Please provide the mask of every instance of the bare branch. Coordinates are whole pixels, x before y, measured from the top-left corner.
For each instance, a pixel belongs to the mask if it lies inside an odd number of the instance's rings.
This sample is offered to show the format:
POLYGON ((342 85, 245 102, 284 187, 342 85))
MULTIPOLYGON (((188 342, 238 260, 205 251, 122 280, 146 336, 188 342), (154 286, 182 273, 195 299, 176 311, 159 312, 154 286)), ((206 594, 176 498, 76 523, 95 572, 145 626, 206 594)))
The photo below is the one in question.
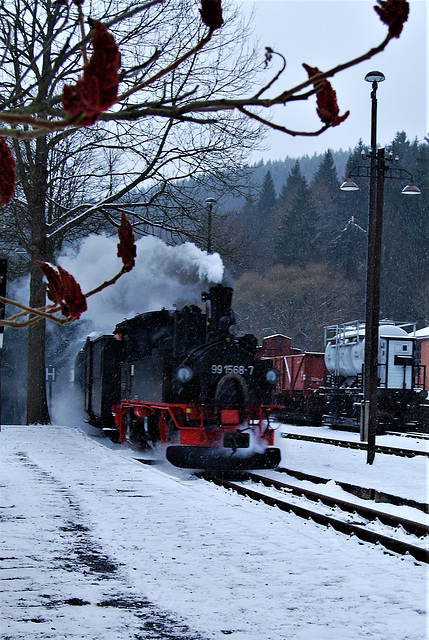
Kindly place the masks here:
POLYGON ((126 98, 140 90, 153 84, 158 80, 176 69, 188 59, 196 54, 203 49, 203 48, 211 39, 214 31, 210 29, 207 35, 198 42, 194 47, 178 58, 173 63, 166 67, 144 82, 137 85, 128 91, 122 94, 118 98, 118 102, 122 101, 126 98))
MULTIPOLYGON (((221 112, 237 110, 269 127, 291 135, 318 135, 322 132, 296 132, 265 119, 256 117, 248 111, 246 107, 265 108, 287 103, 292 100, 305 99, 315 91, 299 95, 302 90, 318 83, 362 62, 371 58, 385 49, 392 37, 388 34, 381 44, 362 55, 309 78, 289 90, 283 91, 273 98, 262 99, 260 96, 278 81, 286 67, 285 59, 279 54, 284 62, 282 68, 271 81, 259 90, 253 97, 232 99, 222 98, 215 98, 211 100, 196 100, 169 106, 165 104, 141 108, 129 105, 118 111, 101 114, 99 119, 103 121, 135 121, 150 117, 160 117, 183 121, 187 120, 201 124, 214 123, 215 119, 207 120, 190 118, 189 114, 208 112, 213 114, 221 112)), ((49 132, 62 130, 68 127, 80 126, 76 118, 62 118, 58 120, 48 120, 28 114, 9 112, 0 112, 0 121, 13 125, 12 129, 0 129, 0 135, 22 139, 28 139, 42 136, 49 132), (15 128, 19 124, 35 127, 33 131, 22 131, 15 128)), ((144 82, 133 87, 119 96, 117 102, 121 103, 128 97, 149 86, 176 69, 185 61, 199 52, 212 39, 212 30, 193 47, 168 66, 162 69, 144 82)))
MULTIPOLYGON (((58 324, 64 325, 74 321, 72 317, 61 318, 53 314, 61 311, 60 305, 56 304, 48 305, 44 307, 36 308, 30 307, 19 302, 2 296, 0 296, 0 303, 10 305, 22 309, 21 313, 11 316, 7 319, 0 319, 0 326, 7 326, 13 328, 25 328, 33 325, 42 320, 50 320, 58 324), (27 320, 21 319, 25 316, 30 316, 27 320)), ((104 282, 84 295, 86 299, 115 284, 119 279, 127 270, 123 266, 122 269, 112 278, 104 282)))
POLYGON ((273 55, 277 55, 281 58, 283 63, 281 68, 268 84, 261 88, 254 97, 258 98, 274 84, 280 77, 283 73, 286 68, 286 60, 284 56, 278 52, 276 52, 269 47, 266 47, 266 55, 265 64, 267 65, 270 60, 271 60, 273 55))
POLYGON ((317 131, 313 132, 301 131, 294 131, 280 125, 278 125, 270 121, 266 120, 259 116, 243 108, 239 108, 240 111, 250 118, 255 120, 271 128, 288 134, 292 136, 304 136, 315 137, 319 135, 328 129, 330 125, 326 125, 317 131))

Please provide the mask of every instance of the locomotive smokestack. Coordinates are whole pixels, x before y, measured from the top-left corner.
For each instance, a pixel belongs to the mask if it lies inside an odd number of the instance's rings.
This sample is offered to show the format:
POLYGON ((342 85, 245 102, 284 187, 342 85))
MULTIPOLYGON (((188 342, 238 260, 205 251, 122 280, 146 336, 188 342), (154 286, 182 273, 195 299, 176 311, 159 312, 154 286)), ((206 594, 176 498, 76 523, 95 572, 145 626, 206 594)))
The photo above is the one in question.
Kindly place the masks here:
POLYGON ((206 302, 207 328, 207 336, 212 338, 219 337, 223 334, 228 334, 230 328, 235 322, 234 314, 231 308, 233 289, 219 284, 214 286, 210 287, 209 292, 202 292, 202 300, 206 302))

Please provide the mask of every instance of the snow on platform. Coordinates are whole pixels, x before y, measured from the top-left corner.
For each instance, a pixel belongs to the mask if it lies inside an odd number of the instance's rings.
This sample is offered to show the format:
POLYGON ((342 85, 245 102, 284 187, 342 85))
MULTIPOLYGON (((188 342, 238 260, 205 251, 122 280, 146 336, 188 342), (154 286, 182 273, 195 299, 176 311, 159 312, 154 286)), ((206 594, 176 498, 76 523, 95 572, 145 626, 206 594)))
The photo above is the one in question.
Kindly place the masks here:
MULTIPOLYGON (((0 434, 1 489, 0 534, 2 549, 1 576, 5 590, 1 602, 3 640, 44 639, 127 640, 133 638, 163 638, 190 640, 218 640, 224 637, 241 640, 427 640, 426 566, 407 556, 400 556, 263 504, 259 504, 198 479, 189 472, 174 470, 167 463, 146 467, 133 459, 135 451, 88 436, 81 429, 61 426, 5 426, 0 434)), ((363 457, 356 459, 356 452, 318 444, 318 453, 304 443, 284 440, 285 452, 294 467, 307 471, 311 466, 329 467, 334 478, 337 465, 342 473, 369 472, 363 457)), ((392 457, 390 471, 378 469, 379 480, 398 487, 407 475, 424 483, 418 459, 403 460, 392 457)))

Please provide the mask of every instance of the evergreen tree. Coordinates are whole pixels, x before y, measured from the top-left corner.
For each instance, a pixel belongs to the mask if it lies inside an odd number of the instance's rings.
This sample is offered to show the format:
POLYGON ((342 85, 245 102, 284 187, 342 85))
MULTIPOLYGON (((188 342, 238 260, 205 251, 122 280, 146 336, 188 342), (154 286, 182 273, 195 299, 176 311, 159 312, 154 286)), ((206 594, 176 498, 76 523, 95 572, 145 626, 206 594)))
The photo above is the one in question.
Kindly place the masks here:
POLYGON ((265 176, 260 193, 256 208, 256 219, 254 219, 254 229, 258 236, 261 232, 264 237, 269 229, 271 229, 274 211, 275 211, 277 202, 276 194, 271 172, 269 169, 265 176))
MULTIPOLYGON (((356 289, 360 301, 364 299, 366 280, 367 248, 367 235, 366 230, 359 225, 352 216, 340 232, 333 238, 328 246, 328 253, 329 265, 337 268, 347 280, 356 284, 356 289)), ((363 313, 363 304, 358 312, 363 313)))
POLYGON ((253 227, 254 223, 257 218, 257 205, 256 200, 250 188, 249 189, 246 195, 244 205, 241 214, 242 220, 243 218, 243 223, 249 234, 250 234, 253 227))
POLYGON ((263 182, 260 188, 258 200, 254 201, 250 196, 246 200, 242 213, 247 234, 247 241, 254 246, 253 257, 255 267, 258 271, 263 272, 271 265, 271 248, 275 214, 277 202, 276 194, 271 172, 269 169, 265 175, 263 182))
POLYGON ((386 149, 388 157, 392 157, 394 162, 387 164, 394 169, 400 167, 413 174, 415 183, 421 190, 421 196, 405 196, 400 193, 409 181, 409 176, 405 174, 404 181, 385 179, 383 219, 383 244, 381 286, 381 314, 385 317, 409 321, 416 321, 425 326, 429 323, 429 290, 428 286, 429 262, 429 145, 408 141, 405 132, 397 134, 391 146, 386 149))
POLYGON ((340 184, 338 178, 331 151, 328 150, 318 168, 311 183, 311 193, 316 209, 316 223, 320 255, 326 259, 328 245, 332 240, 332 236, 336 234, 341 221, 339 208, 341 191, 339 190, 340 184))
MULTIPOLYGON (((339 269, 349 280, 357 285, 357 290, 362 300, 364 300, 366 283, 367 245, 366 231, 368 224, 368 205, 369 181, 365 179, 351 178, 359 183, 360 190, 346 193, 340 191, 338 182, 336 188, 331 181, 331 189, 335 189, 336 197, 336 215, 331 221, 331 225, 327 239, 327 247, 326 260, 329 265, 339 269)), ((355 173, 358 167, 369 164, 366 159, 367 149, 360 139, 346 165, 344 180, 348 179, 349 173, 355 173)))
POLYGON ((279 194, 278 203, 279 209, 285 213, 285 210, 295 194, 297 187, 300 183, 304 177, 302 173, 299 160, 296 161, 289 173, 286 181, 283 185, 279 194))
POLYGON ((316 210, 312 201, 309 184, 303 176, 296 186, 295 192, 282 219, 276 236, 274 254, 275 262, 288 266, 293 265, 304 267, 311 262, 318 262, 320 257, 319 248, 317 244, 317 230, 315 226, 316 210))
POLYGON ((327 194, 327 198, 332 204, 336 204, 338 201, 338 190, 340 185, 331 150, 328 150, 325 154, 313 178, 311 185, 313 190, 314 190, 315 196, 319 195, 319 189, 320 191, 320 196, 327 194))

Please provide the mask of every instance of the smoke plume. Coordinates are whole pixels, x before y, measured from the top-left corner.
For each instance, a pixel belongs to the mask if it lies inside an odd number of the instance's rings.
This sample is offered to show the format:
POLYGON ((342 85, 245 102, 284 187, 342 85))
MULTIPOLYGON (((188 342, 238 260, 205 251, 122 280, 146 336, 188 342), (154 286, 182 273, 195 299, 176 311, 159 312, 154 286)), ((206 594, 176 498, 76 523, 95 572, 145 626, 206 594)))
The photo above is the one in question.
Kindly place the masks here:
MULTIPOLYGON (((218 253, 209 254, 189 242, 176 246, 169 246, 160 239, 150 236, 137 240, 137 252, 136 265, 132 271, 122 276, 116 284, 88 299, 88 311, 81 317, 92 322, 96 331, 111 332, 117 323, 138 313, 164 308, 171 309, 175 306, 199 302, 201 291, 212 283, 222 283, 224 266, 218 253)), ((87 292, 114 276, 121 267, 121 261, 116 257, 117 238, 92 235, 84 240, 77 253, 64 255, 58 259, 58 263, 73 275, 79 283, 83 291, 87 292)))

